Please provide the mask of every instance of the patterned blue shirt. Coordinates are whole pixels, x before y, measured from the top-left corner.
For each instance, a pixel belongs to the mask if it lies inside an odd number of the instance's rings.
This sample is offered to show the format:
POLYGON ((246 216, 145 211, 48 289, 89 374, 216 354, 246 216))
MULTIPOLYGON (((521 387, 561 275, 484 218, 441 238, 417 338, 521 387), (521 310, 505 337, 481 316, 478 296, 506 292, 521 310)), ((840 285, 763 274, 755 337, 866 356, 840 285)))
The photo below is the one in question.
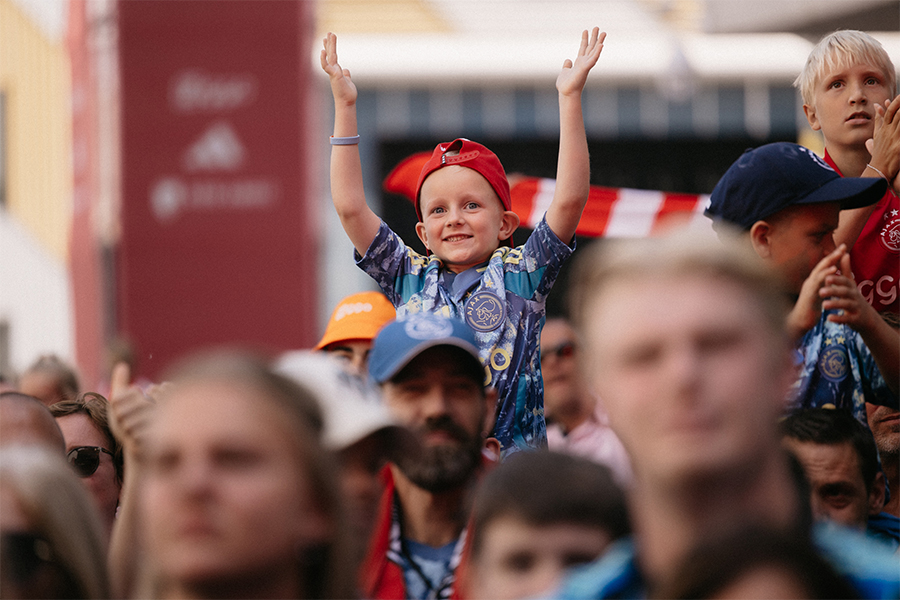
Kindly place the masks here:
POLYGON ((504 455, 519 450, 546 447, 546 428, 543 410, 543 384, 540 371, 539 350, 539 334, 544 322, 546 298, 563 264, 575 249, 560 241, 543 218, 524 245, 512 249, 505 247, 497 248, 486 263, 457 274, 445 269, 438 257, 421 255, 412 250, 383 221, 376 237, 363 258, 356 254, 357 264, 373 278, 396 307, 398 317, 424 311, 464 320, 474 330, 481 360, 485 367, 487 385, 495 387, 498 393, 498 409, 493 434, 499 441, 504 455))
POLYGON ((859 334, 847 325, 827 321, 828 311, 823 311, 818 323, 803 337, 797 348, 797 360, 800 367, 800 375, 793 389, 789 406, 791 412, 803 408, 828 407, 850 410, 858 420, 867 426, 866 402, 898 408, 898 398, 888 387, 869 350, 859 334))

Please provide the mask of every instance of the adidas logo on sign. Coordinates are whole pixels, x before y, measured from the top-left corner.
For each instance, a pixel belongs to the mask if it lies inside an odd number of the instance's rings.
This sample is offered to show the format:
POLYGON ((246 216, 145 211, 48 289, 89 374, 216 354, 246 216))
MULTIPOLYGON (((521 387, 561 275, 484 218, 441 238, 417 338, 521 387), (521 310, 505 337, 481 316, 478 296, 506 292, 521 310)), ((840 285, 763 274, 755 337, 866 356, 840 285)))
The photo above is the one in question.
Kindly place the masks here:
POLYGON ((246 152, 237 135, 229 123, 222 121, 215 123, 195 142, 185 151, 182 161, 184 167, 187 172, 207 171, 233 171, 239 169, 244 163, 246 156, 246 152))

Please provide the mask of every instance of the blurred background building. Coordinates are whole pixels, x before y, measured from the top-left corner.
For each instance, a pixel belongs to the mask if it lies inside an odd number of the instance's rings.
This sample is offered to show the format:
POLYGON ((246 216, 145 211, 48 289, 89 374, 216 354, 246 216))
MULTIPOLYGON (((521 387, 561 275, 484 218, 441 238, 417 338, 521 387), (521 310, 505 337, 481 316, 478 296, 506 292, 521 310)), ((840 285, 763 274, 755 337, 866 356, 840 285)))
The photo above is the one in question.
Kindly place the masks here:
POLYGON ((808 129, 793 82, 816 39, 840 27, 871 31, 900 65, 900 3, 896 0, 176 0, 0 0, 0 373, 10 376, 42 353, 54 352, 77 364, 88 387, 105 377, 108 352, 131 353, 139 373, 153 378, 175 357, 202 345, 233 343, 274 350, 312 346, 337 299, 373 285, 353 264, 351 248, 327 197, 332 105, 327 80, 317 63, 323 33, 338 32, 340 62, 351 70, 359 90, 360 148, 369 203, 411 244, 415 217, 408 201, 382 192, 381 180, 402 158, 459 135, 480 140, 499 153, 508 172, 553 178, 559 132, 555 80, 563 60, 576 52, 580 30, 596 25, 609 32, 606 47, 588 82, 584 102, 594 185, 705 194, 744 148, 776 140, 792 140, 821 151, 821 141, 808 129))

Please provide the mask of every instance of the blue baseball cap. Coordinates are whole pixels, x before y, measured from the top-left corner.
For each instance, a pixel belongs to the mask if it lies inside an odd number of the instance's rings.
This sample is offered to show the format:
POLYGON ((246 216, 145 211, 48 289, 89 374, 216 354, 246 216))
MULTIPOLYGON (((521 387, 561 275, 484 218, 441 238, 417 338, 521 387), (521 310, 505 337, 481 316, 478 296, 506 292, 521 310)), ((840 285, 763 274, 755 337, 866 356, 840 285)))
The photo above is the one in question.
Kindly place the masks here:
POLYGON ((418 313, 391 322, 384 326, 375 338, 369 357, 368 366, 370 375, 375 382, 380 384, 391 379, 423 351, 436 346, 454 346, 462 349, 472 356, 480 368, 482 367, 473 330, 460 320, 445 317, 429 313, 418 313))
POLYGON ((842 210, 862 207, 876 203, 885 193, 887 184, 882 178, 842 177, 812 151, 795 143, 777 142, 748 150, 729 168, 716 185, 710 197, 710 204, 704 214, 716 222, 727 222, 747 230, 756 222, 791 206, 827 202, 838 202, 842 210))

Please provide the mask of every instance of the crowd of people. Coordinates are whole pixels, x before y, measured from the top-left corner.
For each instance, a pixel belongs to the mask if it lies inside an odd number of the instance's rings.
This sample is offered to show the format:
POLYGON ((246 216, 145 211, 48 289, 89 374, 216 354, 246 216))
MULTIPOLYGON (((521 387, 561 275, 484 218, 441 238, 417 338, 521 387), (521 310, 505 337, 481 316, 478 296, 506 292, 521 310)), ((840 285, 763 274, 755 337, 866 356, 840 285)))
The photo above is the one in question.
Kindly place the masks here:
POLYGON ((818 43, 798 81, 810 125, 825 134, 826 159, 790 142, 763 145, 740 156, 713 190, 707 212, 717 235, 680 228, 658 238, 597 242, 575 255, 567 316, 545 314, 545 301, 563 262, 575 251, 575 228, 588 197, 589 171, 580 95, 605 42, 605 33, 584 31, 575 60, 565 60, 559 77, 560 145, 557 184, 545 217, 521 247, 510 242, 519 218, 510 210, 508 182, 498 157, 481 144, 462 138, 437 146, 417 182, 417 231, 429 255, 412 252, 365 203, 357 142, 355 85, 337 60, 336 36, 326 36, 321 61, 335 96, 335 123, 331 171, 333 200, 361 265, 382 289, 351 295, 338 303, 317 346, 268 358, 231 350, 206 350, 173 365, 156 386, 136 385, 127 363, 116 364, 109 381, 89 389, 58 357, 40 357, 0 399, 0 597, 43 598, 711 598, 715 597, 900 598, 900 333, 897 328, 900 118, 894 67, 879 44, 863 32, 839 31, 818 43))

